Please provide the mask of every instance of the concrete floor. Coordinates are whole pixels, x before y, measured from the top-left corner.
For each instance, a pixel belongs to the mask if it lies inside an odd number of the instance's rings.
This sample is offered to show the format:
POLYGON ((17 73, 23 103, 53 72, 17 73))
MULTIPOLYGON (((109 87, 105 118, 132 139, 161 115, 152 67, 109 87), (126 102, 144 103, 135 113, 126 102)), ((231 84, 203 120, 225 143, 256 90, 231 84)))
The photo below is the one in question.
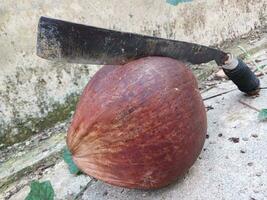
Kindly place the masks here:
MULTIPOLYGON (((178 200, 245 200, 267 200, 267 122, 260 122, 257 118, 257 112, 239 103, 239 99, 259 109, 267 108, 267 90, 262 90, 259 97, 255 98, 247 97, 237 90, 227 94, 205 101, 205 106, 213 108, 207 112, 208 118, 208 133, 204 148, 199 158, 186 176, 170 186, 160 190, 150 191, 130 190, 108 185, 100 181, 91 181, 91 184, 84 193, 80 199, 87 200, 178 200), (230 138, 236 138, 234 143, 230 138)), ((218 85, 214 88, 202 94, 204 98, 236 88, 232 83, 230 81, 218 85)), ((267 86, 267 76, 261 79, 262 86, 267 86)))

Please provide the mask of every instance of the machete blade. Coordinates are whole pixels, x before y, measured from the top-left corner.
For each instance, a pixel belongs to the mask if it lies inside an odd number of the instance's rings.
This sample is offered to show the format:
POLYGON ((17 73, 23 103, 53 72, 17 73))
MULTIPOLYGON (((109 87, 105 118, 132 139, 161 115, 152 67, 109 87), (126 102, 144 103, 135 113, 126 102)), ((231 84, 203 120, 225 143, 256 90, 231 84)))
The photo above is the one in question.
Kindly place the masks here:
POLYGON ((162 56, 169 57, 194 64, 205 63, 214 60, 220 65, 227 54, 219 50, 197 44, 159 38, 132 33, 122 32, 78 24, 50 18, 42 17, 39 19, 37 42, 37 55, 45 59, 68 62, 74 63, 103 64, 123 64, 131 60, 147 56, 162 56))

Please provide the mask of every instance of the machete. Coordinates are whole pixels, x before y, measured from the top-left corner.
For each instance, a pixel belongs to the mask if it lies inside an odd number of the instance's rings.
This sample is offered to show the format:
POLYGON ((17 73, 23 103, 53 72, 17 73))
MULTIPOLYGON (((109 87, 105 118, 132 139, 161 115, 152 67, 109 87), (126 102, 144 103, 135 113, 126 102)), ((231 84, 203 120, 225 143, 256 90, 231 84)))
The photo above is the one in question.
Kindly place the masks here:
POLYGON ((226 74, 238 87, 242 91, 246 93, 253 93, 259 89, 259 80, 247 66, 247 65, 240 60, 231 57, 226 53, 220 50, 197 44, 181 41, 171 40, 143 35, 117 31, 79 24, 45 17, 41 17, 38 24, 37 47, 37 55, 42 58, 50 60, 74 63, 95 64, 103 64, 120 65, 135 59, 148 56, 161 56, 168 57, 194 64, 206 63, 215 60, 218 65, 222 66, 226 74))

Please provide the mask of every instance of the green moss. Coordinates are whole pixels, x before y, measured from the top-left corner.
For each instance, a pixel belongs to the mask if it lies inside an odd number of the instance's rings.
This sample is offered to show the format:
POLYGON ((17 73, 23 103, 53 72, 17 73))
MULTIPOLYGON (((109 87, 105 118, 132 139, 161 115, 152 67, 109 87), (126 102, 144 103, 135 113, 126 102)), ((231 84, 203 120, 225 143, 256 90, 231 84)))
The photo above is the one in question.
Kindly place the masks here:
POLYGON ((71 116, 71 112, 75 109, 76 104, 79 97, 76 93, 67 97, 65 103, 63 104, 54 104, 53 107, 52 111, 48 113, 45 117, 41 118, 28 118, 27 121, 16 121, 10 126, 4 129, 0 127, 1 128, 0 135, 0 140, 2 145, 1 148, 11 145, 18 142, 21 142, 27 139, 31 136, 38 132, 42 131, 53 126, 54 125, 59 122, 61 122, 67 119, 71 116), (17 130, 15 134, 10 134, 14 132, 15 131, 13 130, 17 130))

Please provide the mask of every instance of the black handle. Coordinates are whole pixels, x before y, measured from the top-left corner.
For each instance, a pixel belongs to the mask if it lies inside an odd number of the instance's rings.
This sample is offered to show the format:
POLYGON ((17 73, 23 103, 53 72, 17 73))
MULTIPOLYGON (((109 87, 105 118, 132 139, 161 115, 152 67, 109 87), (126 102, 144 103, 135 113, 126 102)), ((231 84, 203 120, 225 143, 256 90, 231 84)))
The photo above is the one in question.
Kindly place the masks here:
POLYGON ((260 82, 258 78, 242 60, 238 59, 238 64, 236 68, 229 70, 231 69, 223 69, 225 73, 229 78, 231 80, 236 84, 240 91, 241 91, 250 95, 250 94, 254 94, 258 92, 260 86, 260 82))

